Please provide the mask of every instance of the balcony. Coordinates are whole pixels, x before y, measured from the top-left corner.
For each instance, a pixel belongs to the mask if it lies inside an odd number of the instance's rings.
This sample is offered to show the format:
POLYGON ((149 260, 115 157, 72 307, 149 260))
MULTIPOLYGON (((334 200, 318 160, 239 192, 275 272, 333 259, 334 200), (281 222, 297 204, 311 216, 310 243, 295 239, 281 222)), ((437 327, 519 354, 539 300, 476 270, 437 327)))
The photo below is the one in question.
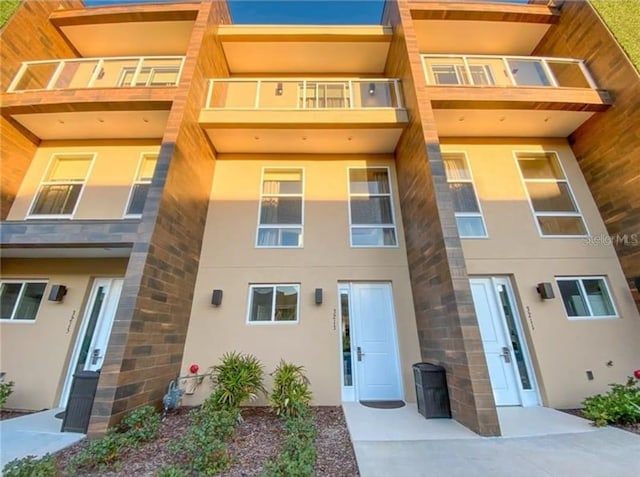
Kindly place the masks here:
POLYGON ((218 152, 227 153, 255 152, 274 153, 382 153, 393 152, 407 119, 407 114, 402 101, 400 85, 398 79, 372 78, 263 78, 259 79, 211 79, 205 105, 200 115, 200 124, 207 132, 218 152))
POLYGON ((117 57, 32 61, 24 62, 9 87, 7 92, 17 92, 43 90, 76 89, 89 88, 122 88, 127 87, 178 86, 185 59, 185 56, 167 56, 165 57, 117 57))
POLYGON ((527 136, 566 137, 584 122, 595 112, 604 110, 611 104, 607 92, 598 89, 583 61, 575 59, 521 56, 469 55, 452 55, 430 54, 422 56, 425 80, 440 134, 452 136, 527 136))

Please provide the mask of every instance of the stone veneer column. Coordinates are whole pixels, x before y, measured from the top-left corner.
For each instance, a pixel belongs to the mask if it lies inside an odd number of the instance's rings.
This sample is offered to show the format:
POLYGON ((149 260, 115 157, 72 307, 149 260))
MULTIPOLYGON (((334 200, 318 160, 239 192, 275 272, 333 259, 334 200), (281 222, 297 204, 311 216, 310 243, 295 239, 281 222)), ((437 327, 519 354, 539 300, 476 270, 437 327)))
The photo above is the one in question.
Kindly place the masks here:
POLYGON ((452 197, 448 188, 431 104, 426 90, 418 47, 407 0, 387 0, 382 23, 393 25, 394 33, 385 73, 387 77, 396 77, 402 80, 406 105, 411 120, 396 149, 396 162, 401 206, 422 360, 443 365, 446 369, 452 412, 455 419, 479 434, 488 436, 501 435, 484 353, 453 209, 452 197))
POLYGON ((562 15, 558 24, 551 27, 532 55, 576 58, 584 60, 598 87, 607 90, 614 100, 613 106, 604 112, 596 113, 569 137, 569 141, 615 247, 624 273, 628 280, 637 306, 640 311, 640 296, 633 282, 635 277, 640 277, 640 75, 592 6, 586 1, 564 3, 561 8, 562 15))
POLYGON ((214 33, 215 24, 230 23, 230 16, 226 2, 203 0, 200 7, 188 48, 186 62, 164 135, 156 170, 145 206, 137 240, 130 258, 120 301, 100 378, 89 429, 89 435, 100 435, 127 411, 148 403, 159 404, 170 382, 179 374, 189 320, 215 163, 214 153, 198 123, 198 116, 206 97, 208 78, 229 76, 221 46, 214 33))

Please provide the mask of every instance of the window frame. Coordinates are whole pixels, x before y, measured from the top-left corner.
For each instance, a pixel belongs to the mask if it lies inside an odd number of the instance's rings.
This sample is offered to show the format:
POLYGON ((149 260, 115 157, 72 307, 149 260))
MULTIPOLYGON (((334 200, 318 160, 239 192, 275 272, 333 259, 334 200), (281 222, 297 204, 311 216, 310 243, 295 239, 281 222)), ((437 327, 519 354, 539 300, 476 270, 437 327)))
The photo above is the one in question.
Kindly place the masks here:
POLYGON ((464 236, 460 233, 460 229, 457 227, 459 235, 461 239, 488 239, 489 238, 488 230, 484 216, 484 214, 475 183, 473 174, 468 155, 466 151, 442 151, 441 154, 444 167, 445 157, 447 155, 460 155, 463 159, 470 178, 467 180, 450 180, 447 174, 446 165, 444 168, 447 185, 451 183, 470 183, 472 187, 476 201, 478 205, 479 212, 454 212, 455 218, 462 217, 480 217, 484 228, 484 235, 464 236))
POLYGON ((97 152, 91 152, 81 153, 55 153, 51 156, 39 182, 30 204, 26 218, 40 220, 45 219, 73 219, 84 194, 88 180, 91 175, 97 156, 97 152), (44 185, 56 185, 73 184, 81 184, 81 189, 71 214, 33 214, 33 210, 37 201, 40 191, 44 185), (74 156, 90 158, 89 166, 83 181, 72 181, 64 182, 48 181, 46 179, 57 158, 75 157, 74 156))
POLYGON ((44 279, 4 279, 0 281, 0 287, 6 283, 21 283, 21 288, 19 294, 11 314, 11 318, 4 318, 0 317, 0 323, 10 323, 31 324, 35 324, 37 320, 40 307, 45 299, 48 280, 44 279), (45 286, 42 297, 40 301, 36 315, 33 320, 29 319, 16 319, 15 314, 23 297, 28 284, 44 284, 45 286))
POLYGON ((395 207, 394 198, 394 193, 392 176, 390 166, 382 165, 373 165, 369 166, 347 166, 347 194, 348 200, 347 202, 349 226, 349 243, 351 248, 399 248, 400 240, 398 235, 398 231, 395 207), (392 225, 386 224, 353 224, 352 220, 351 205, 351 201, 352 197, 372 197, 371 194, 351 194, 350 170, 368 170, 370 169, 386 169, 389 189, 389 194, 375 194, 373 197, 389 197, 392 221, 392 225), (354 245, 353 240, 353 228, 379 228, 383 230, 389 228, 393 228, 395 239, 395 245, 354 245))
POLYGON ((300 283, 249 283, 247 306, 246 321, 246 325, 292 325, 300 323, 300 313, 301 291, 301 287, 300 283), (277 321, 275 319, 275 311, 277 292, 277 287, 295 287, 297 291, 296 316, 296 320, 294 321, 289 320, 277 321), (268 321, 251 321, 251 316, 253 292, 253 288, 266 288, 270 286, 273 290, 273 300, 270 318, 272 318, 268 321))
POLYGON ((567 319, 572 320, 588 320, 611 319, 618 319, 620 316, 614 300, 614 298, 605 275, 594 275, 592 276, 556 276, 555 279, 562 304, 567 319), (587 296, 586 290, 583 283, 583 280, 600 280, 604 284, 604 288, 608 296, 607 297, 613 309, 614 315, 594 315, 592 308, 587 296), (589 316, 570 316, 564 302, 559 285, 560 281, 570 281, 577 282, 581 297, 585 304, 590 314, 589 316))
POLYGON ((141 67, 139 71, 137 66, 124 66, 121 70, 117 83, 117 87, 166 87, 174 87, 178 85, 181 71, 181 67, 169 66, 153 66, 141 67), (163 83, 154 84, 153 79, 156 73, 163 73, 172 72, 175 70, 176 74, 176 81, 171 84, 163 83), (147 81, 139 83, 133 84, 133 80, 139 77, 140 73, 149 74, 147 81), (126 84, 127 76, 131 74, 130 83, 126 84))
POLYGON ((146 156, 155 156, 156 162, 154 169, 154 175, 158 164, 159 156, 159 152, 141 152, 133 178, 125 206, 124 212, 122 217, 125 219, 137 219, 142 217, 142 213, 138 214, 132 214, 128 213, 129 207, 130 207, 136 185, 144 185, 146 184, 150 186, 153 180, 153 176, 148 181, 138 179, 140 173, 143 167, 146 156))
POLYGON ((514 150, 513 155, 516 167, 520 178, 521 184, 525 192, 531 212, 533 216, 535 225, 538 231, 540 238, 552 238, 567 239, 584 238, 590 236, 589 228, 581 209, 578 201, 568 178, 566 172, 559 155, 556 150, 544 150, 540 151, 514 150), (537 212, 534 207, 529 191, 527 187, 527 183, 564 183, 569 191, 570 198, 577 212, 564 212, 560 211, 550 212, 537 212), (563 179, 525 179, 519 161, 519 155, 539 155, 543 156, 547 154, 552 154, 555 158, 560 169, 563 175, 563 179), (538 219, 538 217, 580 217, 585 229, 585 234, 559 235, 550 235, 544 234, 538 219))
POLYGON ((304 235, 305 203, 305 180, 306 172, 304 167, 296 167, 278 166, 272 167, 264 166, 261 171, 260 184, 260 192, 258 202, 257 221, 255 239, 255 248, 264 249, 300 249, 304 248, 304 235), (265 172, 273 170, 278 171, 294 171, 299 170, 301 175, 302 189, 300 194, 265 194, 269 197, 300 197, 301 201, 301 224, 261 224, 262 205, 264 196, 264 180, 265 172), (301 229, 299 245, 260 245, 259 240, 260 230, 265 228, 272 229, 276 228, 280 230, 287 229, 301 229))

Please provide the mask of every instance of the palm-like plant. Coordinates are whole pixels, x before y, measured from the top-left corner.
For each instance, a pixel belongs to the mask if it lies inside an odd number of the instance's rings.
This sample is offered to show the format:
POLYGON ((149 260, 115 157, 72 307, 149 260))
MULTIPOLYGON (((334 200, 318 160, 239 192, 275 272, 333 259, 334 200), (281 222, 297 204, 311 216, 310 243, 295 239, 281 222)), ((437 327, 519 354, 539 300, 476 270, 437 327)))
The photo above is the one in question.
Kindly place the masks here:
POLYGON ((310 382, 304 373, 304 367, 295 365, 281 360, 278 366, 272 375, 274 376, 274 383, 273 390, 269 398, 272 410, 277 415, 294 417, 302 414, 307 410, 312 398, 312 394, 309 388, 310 382))
POLYGON ((212 366, 211 379, 214 385, 214 391, 211 396, 214 406, 229 409, 238 409, 243 402, 256 400, 258 392, 266 393, 263 383, 264 372, 262 364, 255 356, 232 351, 224 354, 221 359, 221 364, 212 366))

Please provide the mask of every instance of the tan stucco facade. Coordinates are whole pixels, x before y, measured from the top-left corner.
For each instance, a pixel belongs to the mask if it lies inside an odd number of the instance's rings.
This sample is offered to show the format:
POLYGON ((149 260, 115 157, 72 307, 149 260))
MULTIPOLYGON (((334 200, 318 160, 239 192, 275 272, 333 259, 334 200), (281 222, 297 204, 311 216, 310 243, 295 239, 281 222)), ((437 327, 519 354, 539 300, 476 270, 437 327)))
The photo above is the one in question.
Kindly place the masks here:
MULTIPOLYGON (((335 405, 341 402, 340 314, 338 288, 340 282, 384 281, 392 284, 404 396, 406 400, 415 401, 411 365, 420 360, 415 319, 399 210, 393 159, 385 156, 247 156, 221 155, 217 163, 183 363, 183 375, 194 362, 202 369, 217 363, 223 352, 235 350, 254 354, 262 361, 267 372, 272 372, 281 358, 304 366, 311 381, 315 405, 335 405), (349 236, 348 187, 348 167, 387 166, 390 172, 399 246, 387 248, 351 248, 349 236), (292 249, 268 249, 255 247, 262 167, 302 168, 304 172, 304 247, 292 249), (300 283, 300 314, 298 323, 247 324, 249 284, 259 284, 300 283), (218 308, 211 305, 212 289, 223 289, 223 302, 218 308), (316 287, 324 290, 323 304, 317 306, 313 300, 316 287)), ((197 404, 211 391, 205 382, 193 396, 187 396, 185 404, 197 404)))
POLYGON ((143 154, 157 154, 160 146, 158 141, 148 140, 110 140, 106 141, 43 141, 37 150, 8 216, 7 220, 24 220, 29 214, 35 195, 53 157, 59 156, 85 155, 93 157, 86 181, 73 218, 78 219, 122 219, 125 215, 130 192, 143 154))
POLYGON ((0 369, 6 373, 6 379, 15 382, 14 392, 7 401, 6 408, 37 410, 58 406, 71 355, 83 317, 93 277, 123 277, 128 263, 126 259, 5 259, 1 263, 1 275, 4 280, 42 280, 48 282, 35 321, 0 321, 0 369), (52 285, 61 285, 67 286, 67 293, 60 303, 47 300, 52 285))
POLYGON ((465 140, 453 139, 443 140, 442 152, 464 152, 468 159, 487 228, 488 238, 462 240, 468 272, 471 277, 494 276, 509 276, 518 301, 520 316, 537 378, 543 405, 562 408, 577 407, 586 396, 606 391, 608 383, 622 382, 639 366, 640 350, 636 342, 640 331, 640 318, 604 225, 578 165, 566 140, 560 139, 519 140, 506 139, 484 140, 476 138, 465 140), (514 153, 519 152, 556 152, 586 223, 589 236, 582 238, 542 238, 539 234, 519 172, 514 153), (619 317, 608 319, 568 319, 555 277, 605 276, 619 317), (536 290, 536 284, 549 281, 554 288, 556 299, 542 300, 536 290), (587 370, 593 371, 594 380, 587 380, 587 370))

